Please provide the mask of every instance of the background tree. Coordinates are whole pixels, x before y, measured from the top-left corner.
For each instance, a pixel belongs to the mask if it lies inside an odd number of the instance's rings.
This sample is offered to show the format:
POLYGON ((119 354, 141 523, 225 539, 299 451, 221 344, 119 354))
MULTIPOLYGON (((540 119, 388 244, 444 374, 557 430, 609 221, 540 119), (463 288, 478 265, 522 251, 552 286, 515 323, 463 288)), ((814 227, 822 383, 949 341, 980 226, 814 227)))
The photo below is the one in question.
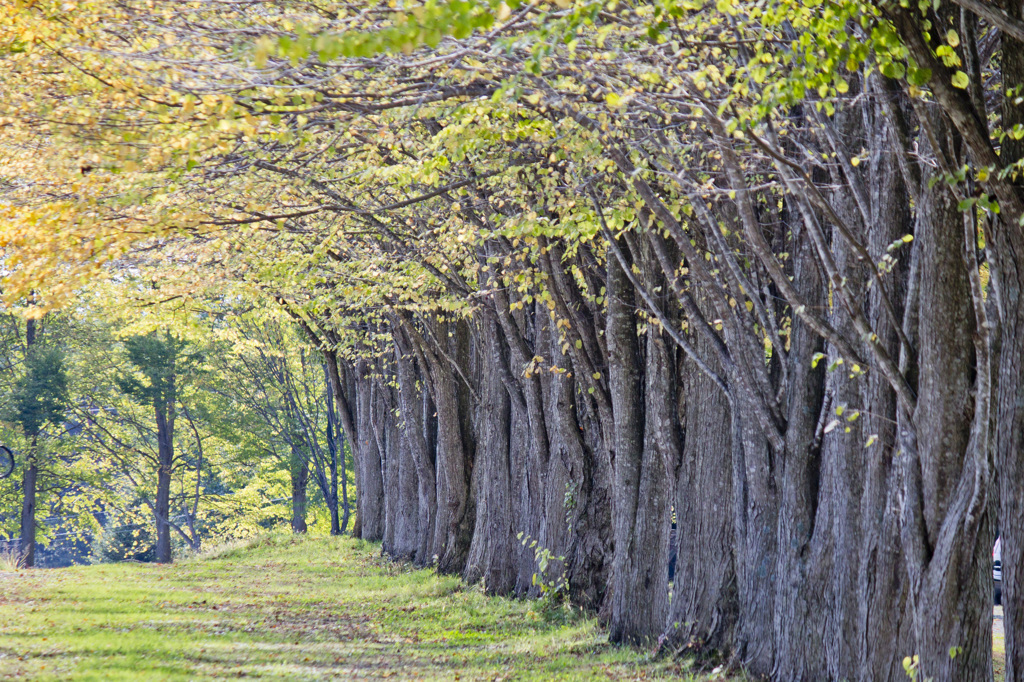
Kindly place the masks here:
POLYGON ((162 563, 172 562, 171 545, 171 513, 170 498, 172 474, 176 463, 174 444, 175 423, 178 418, 181 383, 195 367, 196 357, 188 354, 187 343, 168 332, 153 331, 148 334, 128 337, 123 342, 127 359, 133 372, 124 374, 115 380, 121 391, 132 397, 149 404, 153 409, 157 448, 155 461, 157 478, 155 499, 150 504, 156 525, 156 561, 162 563))
POLYGON ((38 458, 39 439, 47 427, 59 428, 64 419, 69 400, 68 380, 62 350, 52 347, 48 348, 35 343, 35 321, 28 322, 27 348, 22 375, 16 384, 9 403, 7 419, 20 427, 28 443, 22 483, 23 499, 21 518, 21 559, 25 566, 32 567, 35 562, 37 499, 37 490, 40 465, 38 458))
POLYGON ((257 420, 249 426, 267 454, 285 464, 292 481, 292 529, 296 532, 306 532, 307 483, 311 473, 329 514, 331 534, 341 534, 347 528, 350 513, 344 442, 329 385, 327 371, 317 354, 305 348, 305 341, 290 322, 242 317, 232 325, 236 343, 231 353, 221 356, 220 370, 232 378, 224 389, 257 420))

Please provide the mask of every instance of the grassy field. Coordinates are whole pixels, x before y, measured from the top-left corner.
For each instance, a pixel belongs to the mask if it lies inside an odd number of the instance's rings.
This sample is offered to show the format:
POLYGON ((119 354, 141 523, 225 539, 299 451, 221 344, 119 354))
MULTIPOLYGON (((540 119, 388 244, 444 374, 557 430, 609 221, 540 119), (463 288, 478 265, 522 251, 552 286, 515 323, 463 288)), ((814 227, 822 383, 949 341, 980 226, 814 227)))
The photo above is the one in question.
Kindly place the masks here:
POLYGON ((545 680, 692 678, 681 663, 651 660, 650 655, 632 649, 610 646, 594 621, 561 609, 545 610, 535 602, 490 598, 452 578, 391 563, 379 557, 379 547, 348 539, 277 536, 170 565, 114 564, 46 571, 0 572, 0 678, 67 679, 190 679, 244 677, 304 679, 545 680))

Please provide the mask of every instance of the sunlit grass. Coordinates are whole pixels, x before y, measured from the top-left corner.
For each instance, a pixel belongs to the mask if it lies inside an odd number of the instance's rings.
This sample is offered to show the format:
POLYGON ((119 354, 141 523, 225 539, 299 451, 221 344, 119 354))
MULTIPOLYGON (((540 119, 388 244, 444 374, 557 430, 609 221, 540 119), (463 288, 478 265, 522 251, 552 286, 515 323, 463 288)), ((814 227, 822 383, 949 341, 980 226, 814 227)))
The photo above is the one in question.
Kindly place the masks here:
POLYGON ((47 571, 24 571, 0 575, 0 675, 58 679, 181 679, 243 677, 306 679, 338 678, 575 680, 606 679, 688 678, 685 663, 654 659, 642 650, 611 646, 595 620, 573 612, 547 613, 532 601, 491 598, 457 580, 390 562, 379 557, 379 547, 350 539, 271 536, 251 542, 216 548, 199 557, 172 565, 112 564, 47 571))
POLYGON ((1003 610, 1000 605, 995 608, 995 614, 993 632, 993 659, 994 675, 996 682, 1002 682, 1005 677, 1005 638, 1003 624, 1003 610))

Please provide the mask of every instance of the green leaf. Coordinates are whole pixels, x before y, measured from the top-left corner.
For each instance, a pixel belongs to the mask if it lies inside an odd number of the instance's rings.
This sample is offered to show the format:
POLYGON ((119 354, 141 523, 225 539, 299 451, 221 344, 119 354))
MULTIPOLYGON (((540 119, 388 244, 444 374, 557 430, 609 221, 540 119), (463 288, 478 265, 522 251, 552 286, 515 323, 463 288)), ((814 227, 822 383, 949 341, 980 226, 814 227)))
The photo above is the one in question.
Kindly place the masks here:
POLYGON ((880 69, 881 73, 888 78, 897 79, 903 78, 906 72, 905 68, 902 63, 894 62, 889 62, 882 65, 880 69))
POLYGON ((908 82, 912 85, 919 86, 925 85, 930 79, 932 75, 932 70, 925 68, 918 68, 913 66, 908 69, 907 78, 908 82))

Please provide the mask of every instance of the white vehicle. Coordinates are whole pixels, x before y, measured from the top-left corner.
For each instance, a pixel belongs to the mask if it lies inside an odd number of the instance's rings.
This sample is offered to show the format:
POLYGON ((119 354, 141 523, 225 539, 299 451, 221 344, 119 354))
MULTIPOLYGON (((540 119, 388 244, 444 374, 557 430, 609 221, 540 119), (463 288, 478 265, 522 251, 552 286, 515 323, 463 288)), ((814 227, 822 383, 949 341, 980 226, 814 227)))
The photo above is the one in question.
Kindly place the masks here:
POLYGON ((998 537, 995 543, 993 551, 993 568, 994 590, 994 605, 1001 605, 1001 537, 998 537))

